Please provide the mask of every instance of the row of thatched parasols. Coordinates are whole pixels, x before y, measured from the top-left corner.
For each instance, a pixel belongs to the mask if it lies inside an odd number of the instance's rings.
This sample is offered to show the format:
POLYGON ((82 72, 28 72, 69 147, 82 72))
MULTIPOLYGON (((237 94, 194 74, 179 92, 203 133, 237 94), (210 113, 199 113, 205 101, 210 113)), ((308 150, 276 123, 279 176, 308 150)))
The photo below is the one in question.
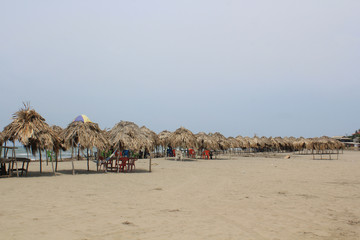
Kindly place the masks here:
POLYGON ((197 134, 193 134, 190 130, 182 127, 173 132, 165 130, 157 134, 144 126, 140 127, 132 122, 122 121, 117 124, 109 131, 103 130, 97 124, 90 121, 73 121, 64 129, 57 126, 50 127, 42 116, 25 104, 22 109, 13 114, 13 121, 8 125, 4 129, 0 136, 0 143, 10 141, 14 143, 18 141, 29 151, 34 155, 38 152, 45 150, 50 150, 56 153, 56 157, 60 150, 64 150, 72 148, 77 148, 83 150, 96 148, 101 151, 112 148, 122 150, 127 149, 135 151, 146 150, 150 152, 163 150, 169 147, 186 149, 191 148, 198 150, 218 150, 241 149, 289 151, 339 149, 345 147, 341 142, 327 137, 315 138, 308 138, 280 137, 270 138, 256 136, 252 138, 239 136, 227 138, 218 132, 208 134, 201 132, 197 134))

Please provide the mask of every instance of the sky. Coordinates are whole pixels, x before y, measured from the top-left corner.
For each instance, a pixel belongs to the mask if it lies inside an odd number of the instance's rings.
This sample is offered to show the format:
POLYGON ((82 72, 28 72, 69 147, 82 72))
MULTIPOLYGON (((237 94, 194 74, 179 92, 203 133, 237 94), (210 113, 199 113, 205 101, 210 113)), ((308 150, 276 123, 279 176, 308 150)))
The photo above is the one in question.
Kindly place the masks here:
POLYGON ((98 1, 91 0, 33 1, 18 0, 10 1, 0 0, 0 78, 2 103, 0 107, 0 131, 11 122, 12 114, 22 108, 24 102, 30 102, 31 107, 44 117, 49 125, 65 127, 79 114, 85 114, 102 128, 111 128, 121 120, 132 121, 140 126, 144 125, 158 133, 165 129, 173 131, 182 126, 194 132, 220 132, 226 136, 278 136, 313 137, 351 134, 360 127, 359 95, 360 83, 360 0, 256 0, 250 1, 236 0, 138 0, 124 1, 120 0, 98 1))

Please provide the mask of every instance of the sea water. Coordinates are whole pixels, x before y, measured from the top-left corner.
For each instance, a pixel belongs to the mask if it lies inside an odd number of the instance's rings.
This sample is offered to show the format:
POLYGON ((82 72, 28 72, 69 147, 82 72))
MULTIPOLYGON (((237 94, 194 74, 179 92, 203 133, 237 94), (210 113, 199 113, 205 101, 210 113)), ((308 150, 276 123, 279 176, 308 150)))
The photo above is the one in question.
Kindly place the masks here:
MULTIPOLYGON (((16 146, 15 153, 17 158, 28 158, 32 160, 39 160, 40 158, 39 152, 38 152, 34 155, 29 151, 27 152, 25 147, 21 146, 16 146)), ((66 150, 68 151, 60 151, 61 157, 63 159, 67 158, 71 158, 72 152, 71 150, 66 150)), ((46 158, 46 151, 41 151, 42 160, 45 160, 46 158)), ((9 149, 7 155, 7 157, 11 157, 12 155, 12 149, 9 149)), ((4 149, 2 149, 1 157, 4 157, 4 149)), ((76 153, 74 150, 74 156, 78 155, 77 154, 77 150, 76 153)), ((81 156, 83 156, 82 150, 81 152, 81 156)), ((54 158, 54 154, 53 152, 53 156, 54 158)), ((60 159, 60 154, 59 157, 60 159)))

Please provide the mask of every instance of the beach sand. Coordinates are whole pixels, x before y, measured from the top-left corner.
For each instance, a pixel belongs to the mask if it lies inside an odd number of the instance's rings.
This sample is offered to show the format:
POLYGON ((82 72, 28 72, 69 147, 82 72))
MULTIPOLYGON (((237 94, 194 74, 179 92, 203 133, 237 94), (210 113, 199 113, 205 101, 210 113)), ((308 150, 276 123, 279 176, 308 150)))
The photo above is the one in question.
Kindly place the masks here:
POLYGON ((59 174, 55 177, 51 175, 51 165, 43 165, 46 173, 39 175, 39 163, 31 163, 29 176, 20 178, 0 178, 0 239, 74 239, 78 240, 93 239, 220 239, 244 239, 248 240, 277 239, 360 239, 360 152, 346 151, 336 160, 313 160, 311 155, 304 156, 292 155, 290 159, 284 159, 284 154, 277 157, 233 157, 228 160, 200 160, 179 162, 162 159, 153 159, 152 172, 148 172, 148 160, 138 160, 136 173, 95 173, 95 163, 91 162, 92 172, 86 173, 86 161, 76 161, 77 175, 71 175, 71 162, 59 162, 59 174))

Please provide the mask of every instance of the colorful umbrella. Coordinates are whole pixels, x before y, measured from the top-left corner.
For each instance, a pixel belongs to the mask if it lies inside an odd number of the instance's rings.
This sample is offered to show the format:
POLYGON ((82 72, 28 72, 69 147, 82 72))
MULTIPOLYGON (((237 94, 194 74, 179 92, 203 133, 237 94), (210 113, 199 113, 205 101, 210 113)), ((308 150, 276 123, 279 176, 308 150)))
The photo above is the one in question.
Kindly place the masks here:
POLYGON ((82 115, 77 116, 74 120, 74 122, 80 121, 84 123, 89 122, 91 122, 89 118, 85 115, 82 114, 82 115))

